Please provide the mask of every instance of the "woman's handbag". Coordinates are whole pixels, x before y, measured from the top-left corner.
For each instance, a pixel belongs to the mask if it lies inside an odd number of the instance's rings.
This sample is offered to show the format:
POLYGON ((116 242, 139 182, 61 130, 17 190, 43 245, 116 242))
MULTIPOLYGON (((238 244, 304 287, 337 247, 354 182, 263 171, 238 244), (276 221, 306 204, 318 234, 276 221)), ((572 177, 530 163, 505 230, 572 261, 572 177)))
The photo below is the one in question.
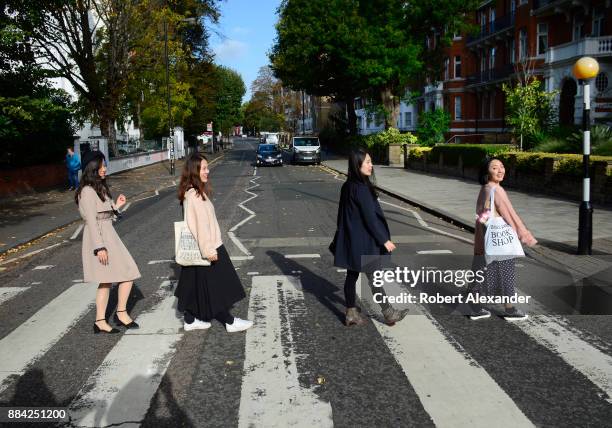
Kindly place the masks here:
POLYGON ((490 192, 490 207, 491 213, 486 224, 486 230, 484 238, 484 246, 486 263, 488 264, 493 261, 506 260, 525 256, 523 249, 517 234, 513 228, 501 217, 494 216, 496 212, 494 201, 495 187, 490 192))
POLYGON ((182 266, 210 266, 211 263, 208 259, 202 258, 198 243, 189 229, 185 220, 186 212, 186 199, 184 202, 184 221, 174 222, 175 242, 175 259, 176 263, 182 266))

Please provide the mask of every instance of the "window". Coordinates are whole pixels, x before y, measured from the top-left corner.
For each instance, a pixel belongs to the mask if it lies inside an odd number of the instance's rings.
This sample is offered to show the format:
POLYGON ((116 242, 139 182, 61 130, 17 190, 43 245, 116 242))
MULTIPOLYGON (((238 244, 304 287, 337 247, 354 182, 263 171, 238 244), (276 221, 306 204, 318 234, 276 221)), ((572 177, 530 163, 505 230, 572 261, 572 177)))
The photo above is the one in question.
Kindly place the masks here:
POLYGON ((607 75, 603 72, 600 72, 597 76, 595 82, 596 89, 600 92, 604 92, 608 87, 608 79, 607 75))
MULTIPOLYGON (((493 26, 492 24, 494 23, 496 15, 495 10, 494 8, 491 8, 489 14, 489 21, 491 24, 491 29, 493 26)), ((492 30, 493 32, 493 29, 492 30)))
POLYGON ((509 40, 508 52, 509 56, 508 61, 509 64, 514 64, 515 60, 515 39, 513 38, 509 40))
POLYGON ((583 18, 578 18, 574 17, 573 28, 573 41, 579 40, 583 38, 584 34, 584 23, 582 19, 583 18))
POLYGON ((598 37, 602 36, 603 32, 604 16, 601 10, 599 9, 594 9, 593 11, 592 32, 591 36, 594 37, 598 37))
POLYGON ((460 96, 456 96, 454 99, 454 112, 455 120, 461 120, 462 118, 462 101, 460 96))
POLYGON ((483 73, 486 71, 486 56, 484 52, 485 51, 481 51, 480 62, 480 72, 483 73))
POLYGON ((461 76, 461 56, 455 56, 454 63, 454 78, 460 78, 461 76))
POLYGON ((490 96, 490 102, 489 100, 490 106, 489 118, 493 119, 495 118, 495 92, 492 92, 490 96))
POLYGON ((516 0, 511 0, 510 5, 510 13, 513 17, 515 15, 516 11, 516 0))
POLYGON ((495 62, 496 48, 492 47, 489 51, 489 69, 491 69, 491 70, 495 68, 495 62))
POLYGON ((519 59, 522 60, 526 58, 527 58, 527 34, 526 29, 521 29, 519 33, 519 59))
POLYGON ((449 80, 449 74, 450 70, 449 69, 450 65, 450 61, 449 58, 445 58, 444 63, 444 80, 449 80))
POLYGON ((405 112, 404 115, 404 123, 405 127, 412 127, 412 112, 405 112))
POLYGON ((481 34, 486 34, 486 14, 483 10, 481 13, 481 34))
POLYGON ((488 108, 488 94, 484 94, 482 97, 481 110, 481 117, 482 119, 486 119, 487 118, 488 108))
POLYGON ((519 0, 519 6, 520 6, 524 5, 528 3, 528 0, 519 0))
POLYGON ((538 23, 537 28, 537 55, 543 55, 548 48, 548 27, 547 23, 538 23))

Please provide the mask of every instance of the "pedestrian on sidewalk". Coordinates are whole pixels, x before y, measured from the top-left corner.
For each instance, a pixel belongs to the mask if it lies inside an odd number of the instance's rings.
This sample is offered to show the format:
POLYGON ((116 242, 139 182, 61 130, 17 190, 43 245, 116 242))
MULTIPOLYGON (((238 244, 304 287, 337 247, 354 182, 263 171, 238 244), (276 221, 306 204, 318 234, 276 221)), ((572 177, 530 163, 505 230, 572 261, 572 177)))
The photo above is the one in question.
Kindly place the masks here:
MULTIPOLYGON (((334 254, 334 266, 348 269, 344 286, 346 309, 345 326, 365 324, 365 320, 360 314, 356 304, 356 284, 360 272, 364 272, 368 276, 370 287, 373 287, 371 267, 362 265, 362 256, 377 256, 389 254, 397 247, 390 239, 390 231, 382 209, 378 201, 378 196, 371 178, 374 174, 371 156, 365 150, 360 149, 350 152, 348 162, 348 177, 342 187, 337 217, 337 230, 330 249, 334 254)), ((404 318, 407 312, 395 309, 383 298, 380 304, 385 321, 388 325, 392 325, 404 318)), ((372 288, 373 292, 385 294, 383 288, 372 288)))
MULTIPOLYGON (((505 175, 505 169, 502 161, 494 157, 486 159, 481 168, 479 179, 482 186, 476 203, 476 218, 474 249, 474 254, 477 260, 476 265, 481 268, 486 268, 484 283, 472 290, 482 295, 496 295, 500 293, 508 297, 515 295, 515 258, 524 255, 519 242, 515 243, 519 248, 515 257, 511 256, 497 257, 487 253, 485 242, 486 231, 491 219, 497 217, 502 217, 506 224, 511 226, 521 243, 530 247, 536 245, 537 241, 525 225, 514 209, 506 192, 501 185, 505 175)), ((504 320, 511 321, 524 320, 529 316, 511 304, 505 304, 504 320)), ((471 305, 472 313, 469 317, 473 320, 490 317, 490 312, 480 305, 471 305)))
POLYGON ((78 155, 74 153, 73 147, 67 147, 67 153, 65 159, 65 163, 67 168, 69 183, 69 190, 76 190, 79 184, 79 180, 78 175, 81 168, 81 163, 78 155))
POLYGON ((105 155, 98 151, 89 151, 83 157, 81 182, 75 194, 75 200, 82 218, 85 223, 83 235, 82 254, 84 281, 98 284, 96 296, 96 320, 93 328, 95 333, 119 333, 118 329, 112 328, 106 319, 106 311, 112 283, 118 283, 118 306, 114 317, 116 325, 131 329, 140 327, 127 313, 127 303, 134 280, 141 277, 138 267, 113 227, 113 219, 118 211, 126 202, 126 197, 121 194, 114 203, 106 179, 105 155))
POLYGON ((220 229, 213 205, 210 199, 211 187, 207 157, 195 152, 187 158, 183 169, 179 186, 178 198, 184 210, 187 226, 197 242, 202 258, 210 260, 210 266, 182 266, 175 295, 178 299, 178 310, 184 314, 184 327, 186 331, 211 328, 211 319, 215 319, 223 324, 229 333, 246 330, 253 325, 252 321, 234 317, 230 312, 231 307, 246 296, 244 290, 228 253, 222 242, 220 229))

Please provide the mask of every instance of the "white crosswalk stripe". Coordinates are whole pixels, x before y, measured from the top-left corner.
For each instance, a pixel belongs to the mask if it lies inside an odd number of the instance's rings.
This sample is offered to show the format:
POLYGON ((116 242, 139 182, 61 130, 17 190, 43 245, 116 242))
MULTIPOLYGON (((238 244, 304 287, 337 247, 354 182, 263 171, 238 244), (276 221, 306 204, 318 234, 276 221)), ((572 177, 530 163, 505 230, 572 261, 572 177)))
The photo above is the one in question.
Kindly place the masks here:
MULTIPOLYGON (((380 322, 374 321, 375 326, 416 392, 423 406, 438 427, 455 427, 459 426, 490 427, 493 419, 497 427, 529 427, 534 426, 506 393, 473 358, 456 343, 451 343, 434 319, 426 314, 419 306, 411 305, 413 314, 391 328, 380 322)), ((358 283, 357 292, 361 299, 361 288, 358 283)), ((361 301, 372 301, 366 297, 361 301)))
POLYGON ((285 316, 281 322, 281 307, 278 294, 283 293, 286 300, 291 301, 292 310, 304 304, 304 298, 298 278, 286 276, 258 276, 253 278, 249 309, 249 319, 254 320, 254 327, 247 331, 244 370, 239 416, 239 427, 262 426, 260 427, 313 426, 320 427, 333 426, 331 405, 318 399, 314 392, 299 385, 296 360, 291 331, 290 317, 285 316), (283 342, 281 336, 283 331, 287 332, 283 342))
POLYGON ((1 288, 0 289, 0 305, 16 296, 21 293, 27 290, 30 287, 3 287, 1 288))
POLYGON ((84 315, 88 312, 94 302, 95 288, 86 283, 74 284, 42 308, 26 321, 6 336, 0 342, 0 358, 2 362, 0 370, 0 392, 6 388, 6 379, 13 374, 22 375, 28 365, 44 354, 84 315))
POLYGON ((115 425, 128 426, 137 426, 147 413, 151 399, 155 393, 174 354, 176 344, 183 335, 179 330, 183 324, 173 308, 175 299, 172 293, 171 281, 163 281, 157 296, 163 299, 150 310, 140 315, 137 319, 143 327, 137 330, 128 330, 106 357, 104 361, 88 379, 77 397, 70 406, 70 414, 74 426, 90 427, 115 425))

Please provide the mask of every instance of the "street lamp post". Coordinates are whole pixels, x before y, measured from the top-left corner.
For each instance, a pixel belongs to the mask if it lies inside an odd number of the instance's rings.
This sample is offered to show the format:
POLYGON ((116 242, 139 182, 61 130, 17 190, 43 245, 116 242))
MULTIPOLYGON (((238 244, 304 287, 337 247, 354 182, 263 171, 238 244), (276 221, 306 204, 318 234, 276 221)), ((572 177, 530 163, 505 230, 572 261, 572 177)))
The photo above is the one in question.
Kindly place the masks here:
POLYGON ((593 209, 590 199, 590 176, 589 172, 590 148, 590 89, 589 80, 595 77, 599 70, 599 66, 596 60, 590 57, 583 57, 576 62, 573 68, 573 74, 583 86, 583 121, 582 125, 583 133, 583 199, 579 211, 578 255, 590 255, 592 252, 592 221, 593 209))

